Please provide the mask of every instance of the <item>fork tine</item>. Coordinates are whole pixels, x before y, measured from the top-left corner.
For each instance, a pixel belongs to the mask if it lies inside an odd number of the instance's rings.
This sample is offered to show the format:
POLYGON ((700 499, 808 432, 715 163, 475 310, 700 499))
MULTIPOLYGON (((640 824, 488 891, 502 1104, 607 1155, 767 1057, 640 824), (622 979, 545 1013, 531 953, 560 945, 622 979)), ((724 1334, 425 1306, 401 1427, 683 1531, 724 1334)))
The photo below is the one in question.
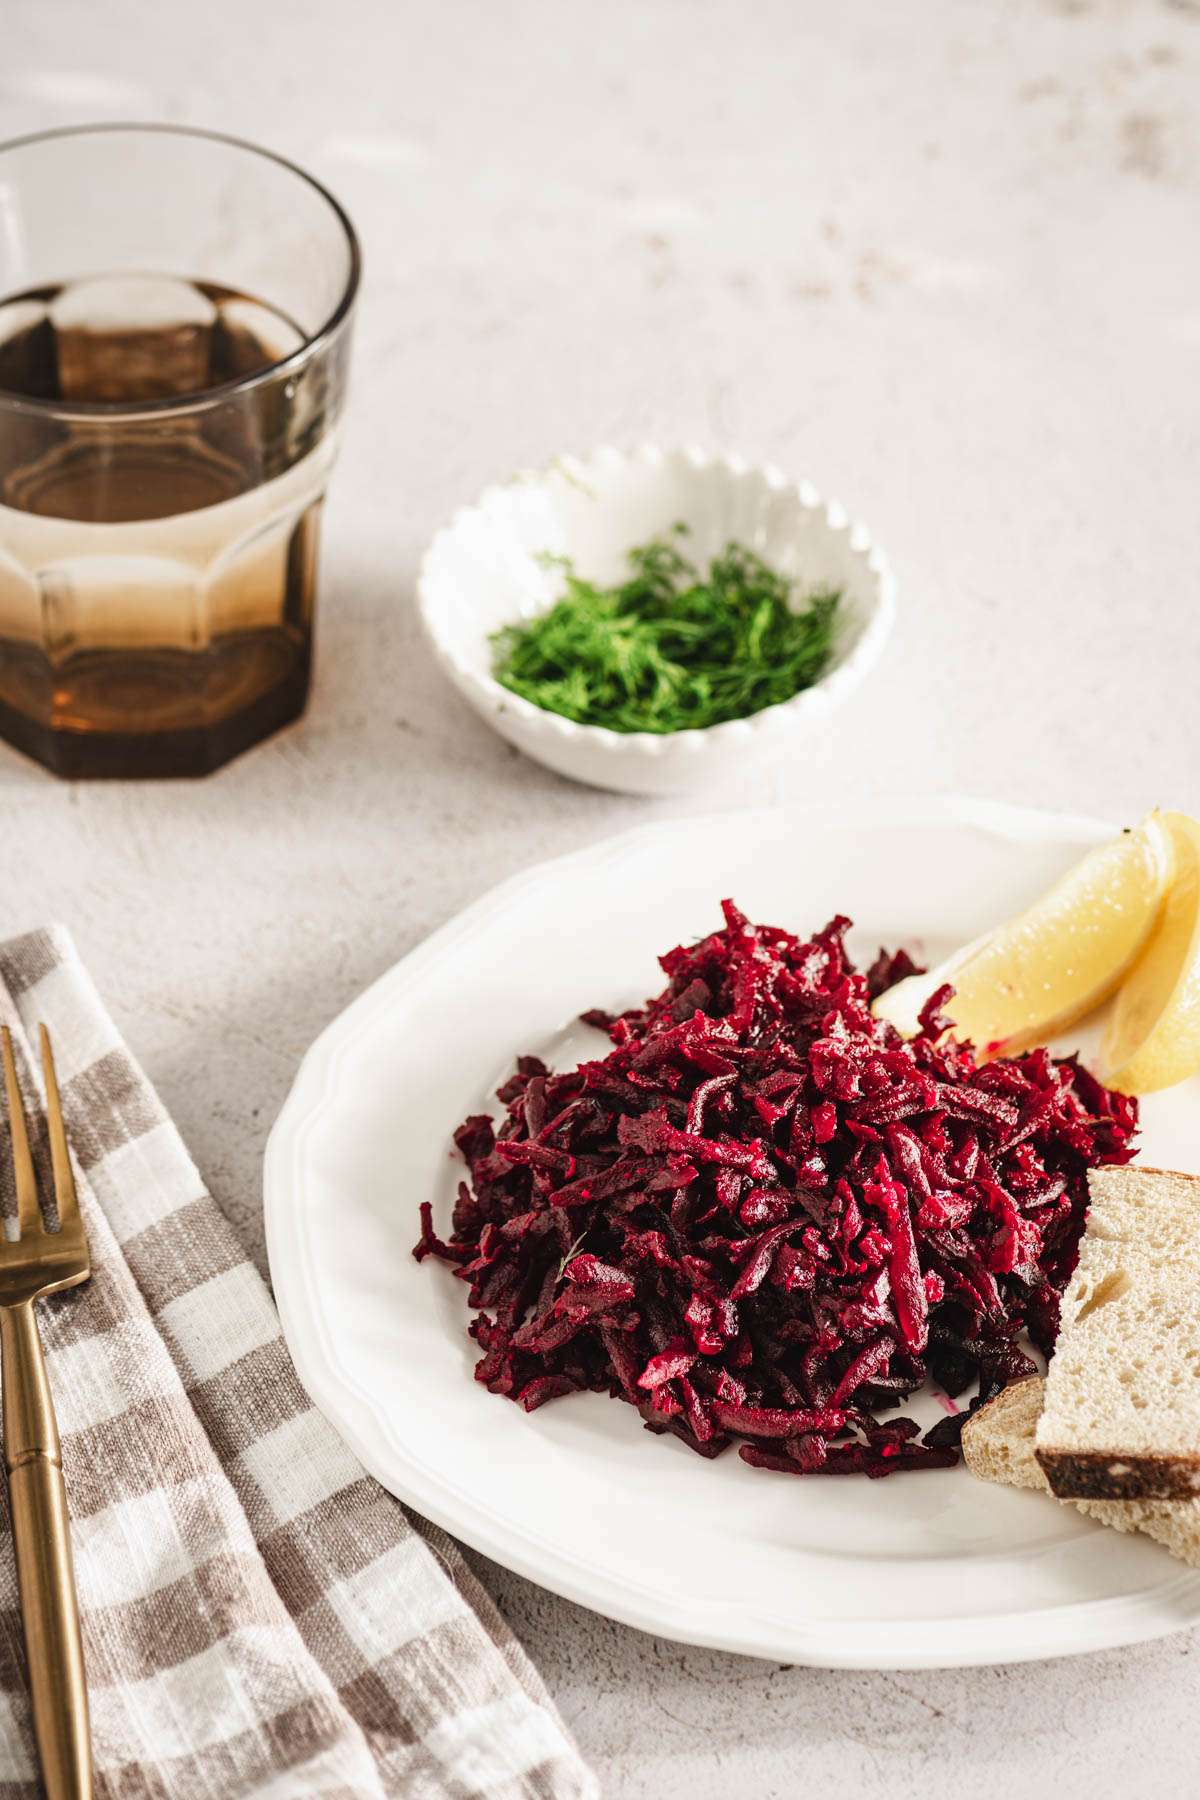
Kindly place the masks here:
POLYGON ((17 1198, 19 1234, 23 1236, 43 1229, 38 1201, 35 1175, 28 1138, 23 1103, 18 1082, 9 1027, 0 1028, 10 1126, 11 1147, 17 1198))
POLYGON ((46 1095, 47 1120, 59 1225, 61 1231, 79 1223, 79 1213, 77 1197, 66 1136, 50 1037, 46 1027, 43 1023, 39 1028, 46 1095))

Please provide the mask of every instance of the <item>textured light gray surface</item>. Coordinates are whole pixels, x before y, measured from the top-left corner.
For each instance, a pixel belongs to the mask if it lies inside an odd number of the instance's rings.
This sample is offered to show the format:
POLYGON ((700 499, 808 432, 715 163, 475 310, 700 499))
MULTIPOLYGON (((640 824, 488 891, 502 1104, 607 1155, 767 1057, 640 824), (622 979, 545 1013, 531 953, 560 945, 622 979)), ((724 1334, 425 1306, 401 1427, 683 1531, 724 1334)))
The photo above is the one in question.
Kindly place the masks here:
MULTIPOLYGON (((451 508, 508 469, 602 440, 704 441, 809 474, 867 520, 891 554, 900 584, 901 623, 885 664, 822 747, 752 793, 726 789, 711 806, 777 797, 958 789, 1131 819, 1156 800, 1200 810, 1196 733, 1200 342, 1200 1, 722 0, 355 1, 339 6, 248 0, 151 9, 133 0, 8 0, 0 88, 4 131, 122 115, 194 122, 258 137, 312 165, 344 198, 362 228, 368 256, 350 433, 328 515, 318 680, 308 721, 203 785, 67 788, 0 750, 1 931, 63 917, 230 1215, 261 1254, 258 1173, 264 1136, 308 1041, 362 986, 464 902, 526 863, 674 808, 575 790, 512 755, 438 680, 410 620, 413 572, 424 540, 451 508)), ((491 1582, 614 1793, 639 1800, 790 1794, 809 1784, 907 1795, 1190 1791, 1199 1747, 1191 1638, 1049 1666, 887 1677, 787 1670, 657 1643, 489 1569, 491 1582)))

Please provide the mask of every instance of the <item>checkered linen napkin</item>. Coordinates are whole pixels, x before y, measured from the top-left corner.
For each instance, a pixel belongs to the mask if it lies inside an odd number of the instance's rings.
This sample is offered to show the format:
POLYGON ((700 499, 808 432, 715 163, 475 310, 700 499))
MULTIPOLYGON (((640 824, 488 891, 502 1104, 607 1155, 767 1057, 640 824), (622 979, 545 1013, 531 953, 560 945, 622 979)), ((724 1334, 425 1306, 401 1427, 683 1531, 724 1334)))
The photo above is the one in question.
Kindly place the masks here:
MULTIPOLYGON (((29 1046, 40 1020, 51 1029, 93 1261, 92 1282, 38 1308, 62 1438, 100 1795, 129 1800, 278 1800, 315 1796, 418 1800, 585 1800, 597 1793, 531 1665, 447 1537, 430 1527, 415 1528, 399 1505, 366 1475, 304 1393, 291 1366, 267 1290, 201 1180, 158 1099, 118 1036, 65 933, 48 929, 0 945, 0 1016, 14 1032, 27 1096, 40 1082, 29 1046)), ((0 1795, 15 1800, 38 1792, 11 1541, 0 1534, 0 1795)), ((0 1142, 0 1184, 11 1180, 7 1142, 0 1142)), ((47 1177, 44 1133, 34 1147, 47 1177)))

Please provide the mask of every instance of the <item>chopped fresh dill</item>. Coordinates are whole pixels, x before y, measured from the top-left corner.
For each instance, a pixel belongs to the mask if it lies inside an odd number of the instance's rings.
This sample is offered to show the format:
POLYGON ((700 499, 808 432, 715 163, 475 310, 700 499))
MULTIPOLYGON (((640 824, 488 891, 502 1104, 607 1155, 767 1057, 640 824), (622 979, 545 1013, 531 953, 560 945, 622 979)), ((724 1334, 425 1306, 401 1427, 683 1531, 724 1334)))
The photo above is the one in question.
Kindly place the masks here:
POLYGON ((578 1253, 580 1248, 588 1234, 588 1228, 585 1228, 575 1239, 560 1261, 556 1279, 562 1281, 568 1266, 578 1253))
POLYGON ((493 635, 495 677, 504 687, 542 708, 578 722, 625 732, 669 733, 739 719, 786 700, 818 680, 829 664, 839 592, 817 591, 798 612, 789 603, 793 584, 741 543, 731 542, 711 561, 705 578, 665 535, 629 551, 630 576, 617 586, 602 589, 578 575, 570 558, 545 556, 545 564, 561 569, 566 591, 548 612, 529 621, 505 627, 493 635))

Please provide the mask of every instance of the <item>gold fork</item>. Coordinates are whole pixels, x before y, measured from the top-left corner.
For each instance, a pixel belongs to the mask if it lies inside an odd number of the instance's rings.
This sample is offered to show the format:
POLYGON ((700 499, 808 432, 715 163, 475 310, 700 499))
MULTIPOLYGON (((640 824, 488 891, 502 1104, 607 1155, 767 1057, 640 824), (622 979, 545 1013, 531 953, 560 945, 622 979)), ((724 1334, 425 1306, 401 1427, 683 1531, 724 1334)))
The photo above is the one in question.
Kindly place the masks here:
POLYGON ((49 1035, 44 1025, 40 1031, 49 1137, 59 1228, 49 1233, 43 1223, 9 1029, 0 1027, 20 1234, 14 1242, 0 1235, 0 1353, 2 1357, 3 1439, 34 1727, 48 1800, 83 1800, 93 1794, 88 1705, 58 1432, 34 1310, 34 1301, 90 1278, 88 1241, 78 1208, 49 1035))

